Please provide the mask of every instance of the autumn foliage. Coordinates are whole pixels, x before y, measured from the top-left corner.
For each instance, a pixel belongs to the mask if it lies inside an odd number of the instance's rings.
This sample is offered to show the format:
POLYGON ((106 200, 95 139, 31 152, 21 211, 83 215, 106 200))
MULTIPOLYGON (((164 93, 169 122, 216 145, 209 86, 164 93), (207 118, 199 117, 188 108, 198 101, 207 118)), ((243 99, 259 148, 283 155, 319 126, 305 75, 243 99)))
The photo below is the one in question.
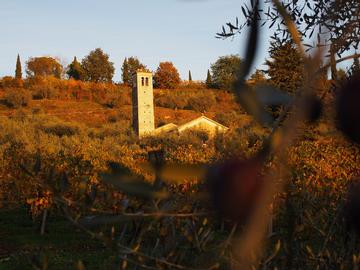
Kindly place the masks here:
POLYGON ((173 89, 177 87, 180 83, 180 78, 179 74, 177 70, 174 66, 172 62, 161 62, 155 73, 154 78, 154 82, 155 82, 154 86, 157 88, 168 89, 173 89))
POLYGON ((61 78, 62 74, 62 67, 60 63, 54 58, 50 57, 33 57, 35 58, 30 58, 27 62, 27 67, 26 72, 29 77, 44 76, 53 76, 57 78, 61 78))

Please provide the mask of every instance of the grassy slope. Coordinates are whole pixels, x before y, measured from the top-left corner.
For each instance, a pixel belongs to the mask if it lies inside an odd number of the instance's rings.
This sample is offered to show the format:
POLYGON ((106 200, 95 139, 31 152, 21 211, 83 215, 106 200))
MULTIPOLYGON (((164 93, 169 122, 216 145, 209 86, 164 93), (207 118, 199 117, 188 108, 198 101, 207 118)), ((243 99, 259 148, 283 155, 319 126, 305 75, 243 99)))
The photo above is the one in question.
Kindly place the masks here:
MULTIPOLYGON (((57 117, 65 121, 76 122, 87 124, 89 126, 99 126, 107 122, 110 116, 117 116, 120 114, 122 119, 131 121, 131 105, 123 105, 119 108, 107 108, 95 102, 87 101, 65 100, 45 100, 33 100, 30 107, 24 108, 20 111, 27 114, 31 114, 35 111, 45 114, 57 117)), ((167 123, 183 124, 202 115, 202 113, 191 110, 176 110, 160 107, 155 107, 155 119, 156 125, 167 123)), ((217 113, 233 111, 237 106, 233 101, 231 95, 223 92, 218 94, 219 99, 216 106, 211 107, 208 111, 203 114, 213 119, 217 113)), ((0 116, 11 116, 16 114, 19 110, 9 108, 1 102, 4 94, 3 91, 0 91, 0 116)), ((179 93, 186 93, 186 90, 179 89, 177 90, 171 90, 171 92, 175 92, 175 95, 179 93)), ((207 90, 212 92, 216 92, 216 90, 207 90)))

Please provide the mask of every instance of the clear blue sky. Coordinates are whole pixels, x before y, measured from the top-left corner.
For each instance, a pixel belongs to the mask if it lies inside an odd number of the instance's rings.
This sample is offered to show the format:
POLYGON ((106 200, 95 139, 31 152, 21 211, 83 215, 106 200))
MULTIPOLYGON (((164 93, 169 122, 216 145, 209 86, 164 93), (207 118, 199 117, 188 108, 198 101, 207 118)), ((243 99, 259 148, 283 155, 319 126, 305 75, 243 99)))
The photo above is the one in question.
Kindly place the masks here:
MULTIPOLYGON (((0 34, 1 38, 0 49, 0 76, 14 75, 16 56, 20 54, 23 66, 29 57, 42 56, 52 56, 60 58, 63 64, 69 64, 74 55, 81 59, 95 48, 100 47, 108 54, 116 69, 114 81, 121 81, 121 64, 125 57, 136 56, 150 69, 155 70, 160 61, 172 61, 178 69, 182 78, 187 79, 188 70, 192 71, 193 80, 204 80, 208 68, 219 56, 231 54, 243 54, 246 35, 242 34, 233 40, 223 40, 215 39, 215 33, 220 30, 222 25, 240 15, 241 0, 131 0, 56 0, 1 0, 0 17, 0 34)), ((267 44, 264 34, 262 54, 258 57, 256 65, 260 65, 264 62, 267 44)))

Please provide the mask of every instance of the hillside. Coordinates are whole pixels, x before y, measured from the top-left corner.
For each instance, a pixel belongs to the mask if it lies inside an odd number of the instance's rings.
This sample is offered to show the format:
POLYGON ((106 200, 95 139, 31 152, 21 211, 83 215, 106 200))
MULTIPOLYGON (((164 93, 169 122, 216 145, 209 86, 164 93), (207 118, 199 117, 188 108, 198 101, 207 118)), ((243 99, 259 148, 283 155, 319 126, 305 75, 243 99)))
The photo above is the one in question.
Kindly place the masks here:
MULTIPOLYGON (((58 117, 60 119, 66 121, 83 123, 93 127, 118 120, 131 121, 131 101, 129 88, 106 84, 90 84, 79 82, 63 81, 53 78, 49 81, 43 81, 39 84, 32 84, 29 82, 20 83, 25 87, 18 87, 3 85, 3 89, 0 88, 0 115, 8 116, 12 116, 19 112, 19 107, 22 114, 41 114, 58 117), (21 98, 21 92, 27 92, 31 95, 29 104, 24 105, 10 104, 6 103, 6 96, 9 91, 13 92, 21 98), (47 91, 47 94, 39 96, 39 92, 47 91)), ((202 115, 217 119, 221 123, 232 127, 245 125, 249 123, 250 119, 239 110, 232 93, 223 90, 205 89, 182 89, 163 90, 159 89, 154 89, 155 118, 156 126, 160 126, 164 124, 172 122, 176 124, 182 124, 202 115)))

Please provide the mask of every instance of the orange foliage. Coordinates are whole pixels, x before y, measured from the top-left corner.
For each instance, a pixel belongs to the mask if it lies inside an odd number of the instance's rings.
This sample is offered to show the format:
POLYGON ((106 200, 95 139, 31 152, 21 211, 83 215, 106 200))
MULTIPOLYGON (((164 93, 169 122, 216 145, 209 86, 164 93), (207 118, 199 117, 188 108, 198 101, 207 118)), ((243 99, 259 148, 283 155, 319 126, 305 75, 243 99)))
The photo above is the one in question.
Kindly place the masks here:
POLYGON ((171 89, 175 89, 180 83, 180 76, 177 70, 174 66, 172 62, 161 62, 154 76, 155 86, 156 88, 171 89))

